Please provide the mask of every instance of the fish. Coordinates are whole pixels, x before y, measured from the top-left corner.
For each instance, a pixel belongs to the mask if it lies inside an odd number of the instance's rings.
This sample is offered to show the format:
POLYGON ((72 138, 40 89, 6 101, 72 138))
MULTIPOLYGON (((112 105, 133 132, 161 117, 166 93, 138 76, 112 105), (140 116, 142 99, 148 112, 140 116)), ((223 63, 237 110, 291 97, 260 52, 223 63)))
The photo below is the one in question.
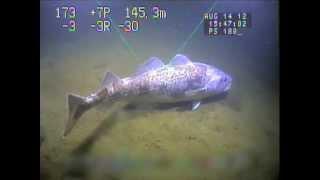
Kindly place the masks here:
POLYGON ((151 57, 143 64, 139 66, 135 73, 130 76, 121 79, 120 77, 111 72, 106 72, 104 79, 102 80, 101 87, 96 91, 87 96, 82 96, 71 93, 67 94, 67 104, 69 112, 68 117, 63 136, 67 136, 78 120, 85 112, 92 108, 104 103, 108 103, 111 104, 117 101, 124 100, 133 103, 173 103, 185 101, 192 101, 192 111, 198 109, 201 104, 201 100, 219 94, 229 91, 231 89, 232 79, 230 75, 213 66, 199 62, 193 62, 186 56, 182 54, 177 54, 171 59, 169 63, 165 65, 162 60, 157 57, 151 57))

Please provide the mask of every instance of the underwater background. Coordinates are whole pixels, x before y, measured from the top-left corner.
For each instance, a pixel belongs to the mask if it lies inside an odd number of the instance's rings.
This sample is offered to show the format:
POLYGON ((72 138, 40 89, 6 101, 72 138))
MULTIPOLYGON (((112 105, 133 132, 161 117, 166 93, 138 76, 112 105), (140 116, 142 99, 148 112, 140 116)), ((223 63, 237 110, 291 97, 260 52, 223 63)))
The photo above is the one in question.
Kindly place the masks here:
POLYGON ((116 180, 143 179, 242 179, 277 179, 279 172, 279 59, 278 2, 257 0, 247 1, 190 1, 91 1, 87 0, 75 1, 65 1, 41 0, 40 5, 40 135, 40 171, 41 179, 80 179, 112 179, 116 180), (157 109, 123 109, 122 101, 104 110, 94 109, 84 114, 68 136, 61 138, 68 115, 66 100, 67 93, 73 93, 85 96, 98 89, 106 71, 110 71, 121 77, 130 76, 138 66, 152 56, 157 56, 167 64, 177 53, 184 54, 192 60, 213 65, 231 75, 233 79, 231 90, 227 96, 216 101, 202 104, 196 111, 179 111, 175 108, 157 109), (140 22, 139 31, 127 33, 115 28, 110 32, 97 32, 88 27, 97 19, 88 15, 90 9, 100 5, 112 7, 112 23, 122 23, 125 18, 125 7, 144 6, 149 9, 156 5, 166 10, 168 18, 160 20, 147 19, 140 22), (211 8, 220 12, 250 12, 252 17, 251 27, 244 32, 243 36, 231 37, 222 36, 210 38, 204 35, 203 25, 198 26, 204 14, 211 8), (62 20, 56 18, 56 8, 65 5, 74 5, 77 9, 77 32, 69 32, 61 28, 62 20))

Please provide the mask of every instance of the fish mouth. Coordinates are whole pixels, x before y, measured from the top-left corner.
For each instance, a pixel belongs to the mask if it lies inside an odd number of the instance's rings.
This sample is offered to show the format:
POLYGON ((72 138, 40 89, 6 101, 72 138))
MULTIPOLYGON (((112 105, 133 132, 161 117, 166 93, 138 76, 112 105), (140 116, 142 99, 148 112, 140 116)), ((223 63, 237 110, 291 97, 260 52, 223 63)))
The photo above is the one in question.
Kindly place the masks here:
POLYGON ((227 76, 228 82, 227 87, 226 85, 225 91, 227 91, 231 89, 232 82, 232 78, 229 76, 227 76))
POLYGON ((225 89, 225 91, 227 91, 231 89, 231 83, 227 85, 225 89))

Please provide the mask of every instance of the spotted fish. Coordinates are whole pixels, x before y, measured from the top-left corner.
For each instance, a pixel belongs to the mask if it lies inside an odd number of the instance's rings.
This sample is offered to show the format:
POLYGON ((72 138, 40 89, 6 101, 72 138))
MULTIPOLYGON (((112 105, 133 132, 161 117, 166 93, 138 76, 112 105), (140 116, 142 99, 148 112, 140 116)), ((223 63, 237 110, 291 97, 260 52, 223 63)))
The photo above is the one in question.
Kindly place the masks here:
POLYGON ((73 94, 67 94, 67 101, 69 112, 69 117, 65 128, 64 135, 65 136, 69 133, 81 115, 88 110, 104 102, 114 102, 120 100, 137 103, 141 102, 146 103, 172 103, 184 101, 192 101, 192 110, 196 110, 200 105, 202 99, 228 91, 231 87, 232 79, 229 75, 213 66, 197 62, 193 62, 183 55, 177 54, 166 66, 158 57, 152 57, 137 69, 137 70, 132 76, 121 79, 116 75, 110 72, 107 72, 99 89, 91 94, 85 97, 73 94))

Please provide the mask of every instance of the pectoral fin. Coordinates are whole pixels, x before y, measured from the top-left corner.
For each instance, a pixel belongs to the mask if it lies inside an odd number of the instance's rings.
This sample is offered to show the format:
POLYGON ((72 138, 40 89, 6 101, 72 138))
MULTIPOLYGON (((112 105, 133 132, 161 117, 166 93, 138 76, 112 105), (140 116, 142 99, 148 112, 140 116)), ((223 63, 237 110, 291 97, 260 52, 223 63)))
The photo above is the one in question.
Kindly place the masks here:
POLYGON ((206 89, 204 88, 200 88, 198 89, 190 90, 185 92, 185 96, 190 97, 198 95, 206 91, 206 89))
POLYGON ((192 111, 193 111, 199 108, 199 107, 201 103, 201 101, 196 101, 192 102, 192 111))

